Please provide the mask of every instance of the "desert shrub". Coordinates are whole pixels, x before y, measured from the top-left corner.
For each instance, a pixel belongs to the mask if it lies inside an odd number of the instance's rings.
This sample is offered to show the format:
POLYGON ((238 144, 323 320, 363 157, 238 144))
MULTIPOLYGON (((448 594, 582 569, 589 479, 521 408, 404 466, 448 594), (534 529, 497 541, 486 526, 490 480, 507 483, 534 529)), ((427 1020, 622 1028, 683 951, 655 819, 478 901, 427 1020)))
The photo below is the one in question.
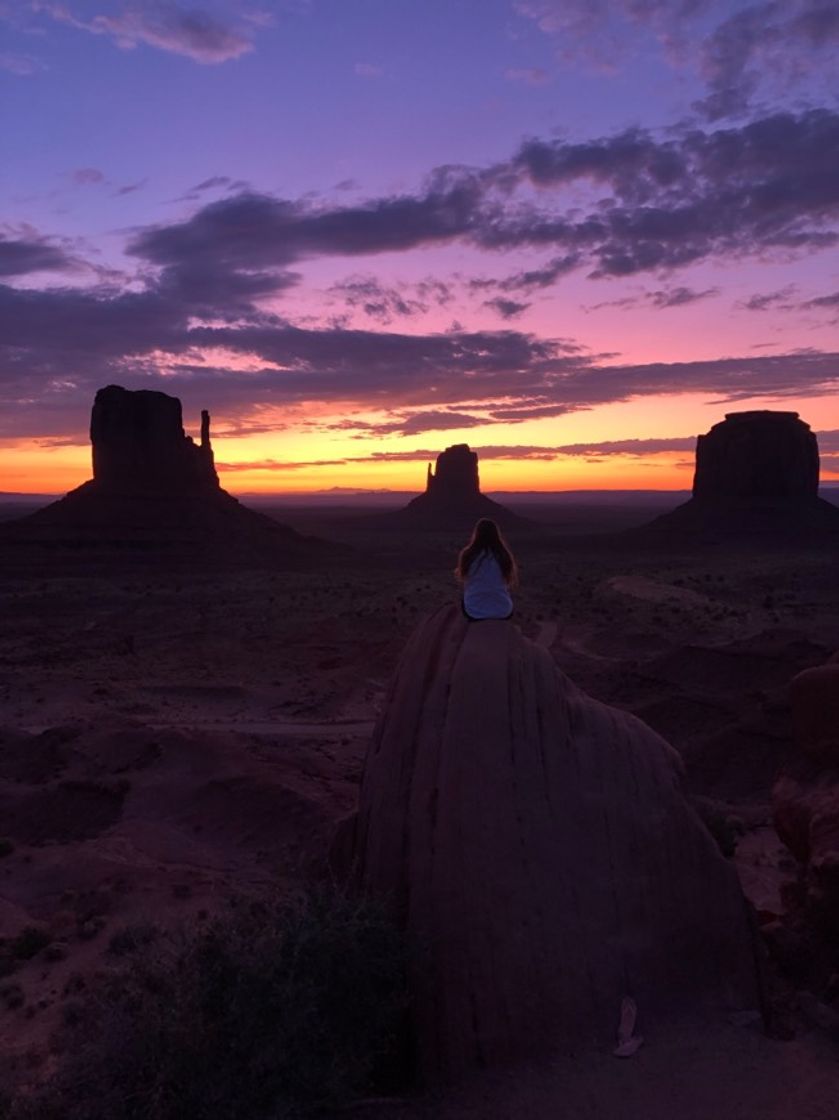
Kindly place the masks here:
POLYGON ((18 1105, 14 1120, 201 1120, 285 1120, 313 1109, 343 1103, 367 1087, 374 1069, 395 1043, 406 1010, 402 938, 380 909, 320 890, 293 903, 237 901, 225 915, 195 932, 160 936, 117 971, 107 974, 76 1010, 61 1069, 37 1095, 18 1105))
POLYGON ((28 960, 34 957, 50 943, 51 938, 48 932, 43 928, 34 926, 27 926, 8 942, 8 952, 14 958, 20 960, 28 960))
POLYGON ((107 951, 114 956, 123 956, 132 954, 152 944, 157 938, 160 932, 159 928, 149 923, 139 923, 132 925, 125 926, 114 932, 109 941, 107 951))

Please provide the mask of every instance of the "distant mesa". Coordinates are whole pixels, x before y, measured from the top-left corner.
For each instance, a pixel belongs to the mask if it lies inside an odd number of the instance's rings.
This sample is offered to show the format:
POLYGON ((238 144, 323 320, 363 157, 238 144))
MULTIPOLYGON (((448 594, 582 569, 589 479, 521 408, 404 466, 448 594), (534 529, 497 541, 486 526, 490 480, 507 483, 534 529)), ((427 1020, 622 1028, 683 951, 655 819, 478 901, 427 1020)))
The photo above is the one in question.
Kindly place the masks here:
POLYGON ((220 490, 210 440, 210 415, 205 409, 201 414, 201 443, 197 446, 183 430, 181 400, 160 392, 144 390, 132 391, 113 385, 97 391, 91 415, 90 434, 92 446, 94 483, 101 492, 126 495, 145 493, 204 494, 220 490))
POLYGON ((692 499, 638 531, 642 535, 692 542, 735 541, 785 544, 805 544, 839 538, 839 509, 818 497, 819 455, 816 435, 796 412, 759 410, 729 413, 706 434, 698 437, 692 499))
POLYGON ((762 410, 730 413, 706 434, 698 437, 693 495, 698 502, 789 499, 807 502, 817 497, 819 478, 819 456, 816 436, 796 412, 762 410))
POLYGON ((145 390, 132 391, 113 385, 97 391, 91 415, 93 478, 59 500, 29 516, 0 526, 4 557, 13 563, 39 559, 65 564, 68 568, 107 565, 117 558, 122 563, 180 563, 201 567, 230 562, 284 565, 305 562, 326 546, 247 508, 220 487, 210 440, 210 413, 202 411, 200 444, 184 433, 181 400, 161 392, 145 390))
POLYGON ((468 532, 479 518, 492 518, 503 528, 525 528, 530 523, 480 492, 478 454, 466 444, 457 444, 447 448, 437 456, 435 467, 428 465, 425 492, 415 498, 403 509, 382 515, 380 519, 398 527, 448 531, 468 532))

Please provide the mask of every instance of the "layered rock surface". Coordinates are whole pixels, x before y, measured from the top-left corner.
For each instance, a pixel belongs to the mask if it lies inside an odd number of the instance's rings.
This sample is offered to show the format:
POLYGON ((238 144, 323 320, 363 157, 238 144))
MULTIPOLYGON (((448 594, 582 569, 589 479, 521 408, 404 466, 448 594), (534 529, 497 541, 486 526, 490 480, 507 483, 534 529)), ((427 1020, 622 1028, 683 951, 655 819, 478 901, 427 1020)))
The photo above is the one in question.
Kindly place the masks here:
POLYGON ((446 449, 438 455, 434 469, 428 464, 426 491, 414 499, 403 509, 382 518, 392 525, 425 529, 449 530, 468 533, 479 518, 494 519, 500 526, 522 528, 529 523, 480 492, 478 455, 465 444, 457 444, 446 449))
POLYGON ((778 834, 801 865, 804 909, 807 917, 831 943, 834 951, 839 939, 839 654, 827 664, 800 672, 791 683, 790 692, 797 757, 782 769, 773 789, 773 813, 778 834))
POLYGON ((451 1079, 469 1069, 552 1052, 613 1044, 623 997, 637 1000, 643 1032, 671 1012, 757 1006, 756 976, 747 910, 734 872, 681 793, 679 757, 660 737, 638 720, 589 698, 559 671, 548 652, 528 640, 509 622, 466 623, 454 607, 446 607, 419 626, 403 654, 367 757, 352 845, 355 872, 363 888, 392 901, 415 947, 412 976, 420 1066, 428 1079, 451 1079))
POLYGON ((650 540, 676 542, 753 541, 762 545, 839 544, 839 509, 818 497, 819 463, 817 437, 795 412, 762 410, 728 414, 706 434, 698 437, 692 499, 638 531, 650 540))
POLYGON ((137 564, 204 566, 231 563, 306 564, 323 552, 323 545, 245 507, 220 487, 214 464, 208 412, 203 411, 199 446, 183 430, 181 401, 163 393, 110 386, 97 392, 90 421, 94 478, 68 493, 64 498, 23 519, 0 526, 0 559, 6 568, 59 565, 68 572, 137 564))

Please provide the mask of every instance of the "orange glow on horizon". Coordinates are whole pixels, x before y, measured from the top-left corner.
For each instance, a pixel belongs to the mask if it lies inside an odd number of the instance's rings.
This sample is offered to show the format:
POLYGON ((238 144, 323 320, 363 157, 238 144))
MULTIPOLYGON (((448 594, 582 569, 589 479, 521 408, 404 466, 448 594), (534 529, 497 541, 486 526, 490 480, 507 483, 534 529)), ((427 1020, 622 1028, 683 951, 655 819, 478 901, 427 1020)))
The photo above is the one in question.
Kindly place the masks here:
MULTIPOLYGON (((686 490, 692 486, 693 450, 670 450, 640 454, 587 452, 589 445, 633 439, 690 439, 724 418, 725 412, 759 407, 798 411, 814 430, 839 430, 839 399, 829 396, 798 401, 752 400, 734 405, 695 395, 637 398, 520 424, 499 423, 406 436, 392 435, 366 436, 364 429, 345 431, 329 426, 349 416, 363 424, 392 420, 391 414, 348 410, 341 415, 318 408, 264 409, 250 419, 230 421, 214 416, 214 428, 213 445, 222 485, 233 493, 304 493, 334 489, 389 490, 417 493, 424 489, 427 463, 447 446, 460 442, 478 448, 533 448, 537 457, 501 458, 485 455, 479 460, 482 489, 542 491, 621 489, 686 490), (238 422, 255 424, 251 434, 234 435, 238 422), (561 447, 577 447, 575 454, 559 453, 561 447), (386 456, 415 455, 405 460, 386 456)), ((40 494, 61 494, 92 477, 89 444, 48 445, 44 440, 0 442, 0 491, 40 494)), ((822 480, 839 480, 839 471, 822 468, 822 480)), ((186 417, 186 431, 195 431, 191 416, 186 417)))

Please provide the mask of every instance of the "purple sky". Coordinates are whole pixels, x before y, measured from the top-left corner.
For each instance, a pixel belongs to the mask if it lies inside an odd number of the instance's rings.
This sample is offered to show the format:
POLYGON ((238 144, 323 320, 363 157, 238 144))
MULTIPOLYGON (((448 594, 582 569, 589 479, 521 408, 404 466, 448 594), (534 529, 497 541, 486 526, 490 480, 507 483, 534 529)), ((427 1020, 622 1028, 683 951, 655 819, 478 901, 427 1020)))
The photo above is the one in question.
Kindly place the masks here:
POLYGON ((183 398, 188 422, 205 406, 215 413, 218 455, 242 489, 342 484, 408 485, 422 455, 461 439, 484 448, 491 482, 557 488, 569 485, 689 485, 690 438, 735 407, 796 407, 823 437, 825 468, 837 467, 839 275, 839 0, 756 3, 640 0, 289 0, 281 3, 145 4, 0 0, 0 489, 62 489, 87 477, 87 415, 95 388, 108 383, 164 389, 183 398))

